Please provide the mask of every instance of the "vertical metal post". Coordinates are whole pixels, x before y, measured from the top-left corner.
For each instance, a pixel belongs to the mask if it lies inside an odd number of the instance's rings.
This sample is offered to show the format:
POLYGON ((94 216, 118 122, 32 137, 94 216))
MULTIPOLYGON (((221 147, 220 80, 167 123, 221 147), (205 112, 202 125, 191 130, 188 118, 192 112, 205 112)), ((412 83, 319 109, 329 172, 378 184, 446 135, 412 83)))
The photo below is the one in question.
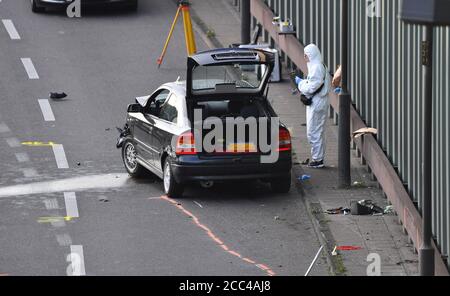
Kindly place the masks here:
POLYGON ((422 245, 419 250, 419 267, 421 276, 434 276, 434 250, 431 243, 432 239, 432 187, 431 189, 432 160, 431 156, 432 152, 432 102, 433 97, 432 84, 433 74, 432 70, 433 34, 433 25, 426 25, 426 30, 425 41, 422 42, 422 65, 424 66, 425 80, 425 89, 424 120, 423 163, 422 167, 423 181, 423 201, 422 212, 423 230, 422 245))
POLYGON ((342 90, 339 96, 339 101, 338 132, 339 136, 338 141, 338 159, 339 181, 339 187, 344 188, 349 187, 351 182, 350 161, 350 112, 351 98, 347 88, 348 74, 348 0, 341 0, 341 8, 342 12, 341 19, 341 54, 342 86, 342 90))
POLYGON ((250 8, 250 0, 242 0, 240 1, 241 7, 241 43, 244 44, 250 44, 251 17, 250 8))

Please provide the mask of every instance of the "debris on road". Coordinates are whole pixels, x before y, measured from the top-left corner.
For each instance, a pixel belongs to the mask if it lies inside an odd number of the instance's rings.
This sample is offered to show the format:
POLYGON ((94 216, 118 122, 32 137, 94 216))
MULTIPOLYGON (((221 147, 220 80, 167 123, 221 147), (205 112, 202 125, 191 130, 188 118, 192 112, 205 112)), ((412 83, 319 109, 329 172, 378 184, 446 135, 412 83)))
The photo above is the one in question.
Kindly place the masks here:
POLYGON ((301 180, 299 181, 305 181, 311 179, 311 176, 309 175, 303 175, 297 179, 301 180))
POLYGON ((67 94, 63 92, 61 93, 54 92, 50 92, 49 97, 52 99, 61 99, 67 97, 67 94))
POLYGON ((334 208, 326 210, 326 213, 329 214, 343 214, 347 215, 350 211, 350 209, 341 207, 337 208, 334 208))
POLYGON ((310 160, 308 157, 305 161, 301 162, 302 165, 308 165, 310 160))
POLYGON ((367 215, 379 213, 384 214, 384 209, 383 209, 379 207, 370 200, 362 200, 358 201, 352 201, 351 204, 351 214, 354 215, 367 215))

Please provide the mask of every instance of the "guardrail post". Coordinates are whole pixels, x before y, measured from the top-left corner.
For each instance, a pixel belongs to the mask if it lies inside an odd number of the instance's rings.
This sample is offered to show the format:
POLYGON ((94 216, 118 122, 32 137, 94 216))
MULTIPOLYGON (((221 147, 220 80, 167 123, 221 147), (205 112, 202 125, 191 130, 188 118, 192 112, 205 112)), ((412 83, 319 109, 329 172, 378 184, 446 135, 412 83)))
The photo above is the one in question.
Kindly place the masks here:
POLYGON ((244 44, 250 44, 251 17, 250 8, 250 0, 240 0, 241 16, 241 43, 244 44))
POLYGON ((351 180, 350 161, 350 114, 351 98, 347 88, 348 72, 348 15, 348 0, 341 0, 341 8, 342 12, 341 19, 341 41, 342 47, 341 52, 342 90, 338 97, 339 103, 338 130, 338 154, 339 188, 345 188, 350 187, 351 180))

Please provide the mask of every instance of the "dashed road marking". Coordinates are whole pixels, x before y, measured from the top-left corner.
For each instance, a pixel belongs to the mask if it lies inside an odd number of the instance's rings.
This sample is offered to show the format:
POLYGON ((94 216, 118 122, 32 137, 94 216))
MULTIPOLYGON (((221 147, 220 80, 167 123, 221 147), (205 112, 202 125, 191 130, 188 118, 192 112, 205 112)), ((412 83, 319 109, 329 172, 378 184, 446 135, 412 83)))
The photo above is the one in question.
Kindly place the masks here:
POLYGON ((16 148, 21 146, 21 144, 17 138, 7 138, 6 141, 11 148, 16 148))
POLYGON ((12 20, 8 19, 3 19, 2 21, 6 30, 7 31, 9 35, 12 40, 19 40, 21 39, 20 36, 17 31, 12 20))
POLYGON ((9 128, 5 123, 1 122, 0 123, 0 133, 6 133, 10 132, 10 129, 9 128))
POLYGON ((40 106, 43 116, 45 121, 55 121, 55 117, 51 107, 48 99, 39 99, 38 102, 40 106))
POLYGON ((30 161, 30 159, 27 153, 15 153, 15 158, 16 156, 17 161, 21 163, 30 161))
POLYGON ((39 79, 39 76, 35 68, 31 59, 29 58, 21 58, 21 60, 26 71, 28 75, 29 79, 39 79))
POLYGON ((82 276, 86 275, 85 268, 83 249, 83 245, 72 245, 70 246, 71 252, 68 257, 69 260, 71 264, 70 265, 67 270, 68 275, 75 276, 82 276))
POLYGON ((69 168, 69 167, 64 150, 63 145, 59 144, 53 144, 52 147, 55 157, 58 169, 64 169, 69 168))
POLYGON ((64 192, 65 205, 66 209, 66 216, 70 217, 77 218, 79 217, 79 213, 77 203, 76 196, 75 192, 64 192))

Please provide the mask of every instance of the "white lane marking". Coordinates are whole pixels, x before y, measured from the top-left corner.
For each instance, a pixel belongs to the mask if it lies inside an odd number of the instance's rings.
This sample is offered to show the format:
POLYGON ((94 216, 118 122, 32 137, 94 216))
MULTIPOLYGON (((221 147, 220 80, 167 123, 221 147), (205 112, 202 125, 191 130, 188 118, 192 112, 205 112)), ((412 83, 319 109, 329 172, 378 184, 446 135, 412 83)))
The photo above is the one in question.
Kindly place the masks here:
POLYGON ((69 167, 64 150, 63 145, 59 144, 53 144, 52 147, 55 157, 57 165, 58 168, 61 169, 69 168, 69 167))
POLYGON ((21 144, 17 138, 7 138, 6 140, 8 144, 11 148, 14 148, 21 147, 21 144))
POLYGON ((7 31, 9 35, 12 40, 19 40, 21 39, 20 36, 17 31, 12 21, 13 20, 7 19, 3 19, 2 21, 4 25, 4 26, 7 31))
POLYGON ((27 153, 15 153, 15 154, 17 161, 21 163, 30 161, 30 159, 27 153))
POLYGON ((1 122, 0 125, 0 133, 5 133, 10 132, 10 129, 9 128, 5 123, 1 122))
POLYGON ((0 197, 15 196, 37 194, 41 194, 57 192, 68 192, 85 190, 106 188, 107 189, 124 187, 130 185, 128 181, 130 178, 127 173, 116 173, 114 174, 92 175, 70 178, 41 182, 34 182, 32 183, 0 187, 0 197))
POLYGON ((84 260, 83 247, 82 245, 72 245, 70 246, 71 252, 67 258, 70 263, 70 265, 67 269, 67 274, 73 276, 82 276, 86 275, 85 268, 84 260))
POLYGON ((35 68, 31 59, 29 58, 21 58, 21 60, 28 75, 29 79, 39 79, 39 76, 35 68))
POLYGON ((31 168, 25 168, 23 169, 22 170, 22 171, 25 177, 27 178, 31 177, 35 177, 39 176, 36 170, 37 169, 31 168))
POLYGON ((47 210, 54 210, 59 209, 58 200, 56 198, 52 198, 50 199, 45 199, 44 202, 45 206, 47 210))
POLYGON ((79 213, 77 205, 76 195, 75 192, 64 192, 65 205, 66 209, 66 216, 69 217, 79 218, 79 213))
POLYGON ((53 112, 48 99, 40 99, 38 100, 43 116, 45 121, 55 121, 54 113, 53 112))
POLYGON ((203 208, 203 206, 199 203, 195 201, 192 201, 201 208, 203 208))

